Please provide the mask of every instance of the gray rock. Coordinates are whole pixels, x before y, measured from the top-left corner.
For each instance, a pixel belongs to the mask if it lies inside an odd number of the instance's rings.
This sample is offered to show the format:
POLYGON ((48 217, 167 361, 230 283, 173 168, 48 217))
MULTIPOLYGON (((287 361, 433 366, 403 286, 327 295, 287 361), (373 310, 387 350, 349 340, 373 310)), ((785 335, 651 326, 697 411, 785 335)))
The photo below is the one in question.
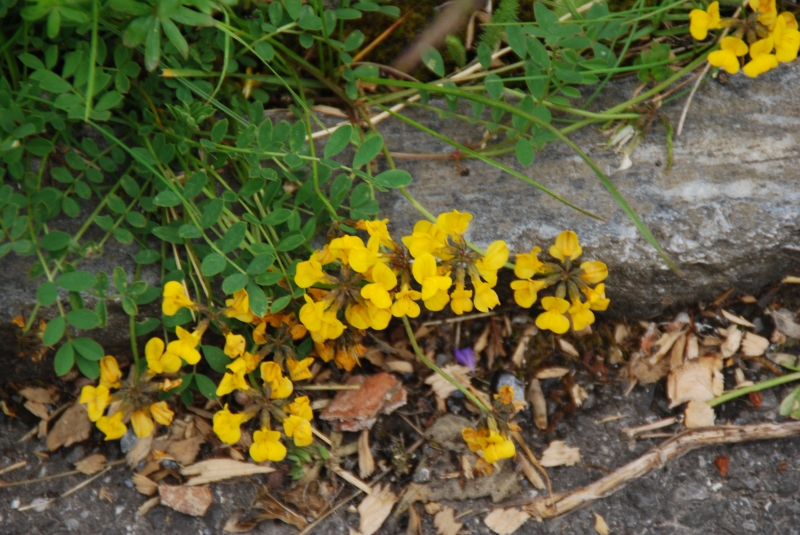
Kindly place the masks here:
MULTIPOLYGON (((656 314, 672 304, 684 304, 708 298, 732 286, 751 293, 781 277, 800 257, 798 166, 800 139, 800 103, 794 90, 800 82, 800 66, 784 66, 756 79, 733 75, 725 86, 715 81, 704 84, 696 94, 682 136, 675 139, 675 166, 667 173, 664 129, 658 126, 632 155, 633 167, 612 175, 612 181, 687 276, 682 279, 671 272, 606 191, 589 167, 563 143, 550 143, 529 168, 523 169, 511 154, 501 160, 566 198, 608 220, 607 224, 582 215, 522 181, 476 160, 461 160, 470 172, 464 177, 451 160, 397 160, 398 166, 409 171, 415 180, 407 190, 432 214, 457 209, 475 215, 467 237, 482 247, 497 239, 506 239, 512 252, 528 252, 535 244, 546 250, 561 230, 575 229, 584 247, 583 259, 600 259, 610 266, 606 293, 612 300, 610 314, 638 316, 656 314)), ((379 126, 389 148, 396 152, 431 154, 451 153, 453 148, 393 118, 379 126)), ((482 141, 482 128, 417 107, 402 112, 464 145, 482 141)), ((422 216, 396 191, 379 196, 383 212, 398 232, 407 233, 422 216)), ((604 148, 607 139, 595 131, 583 130, 570 135, 608 174, 619 166, 619 156, 604 148)), ((609 87, 595 109, 607 109, 633 94, 634 82, 622 82, 609 87)), ((659 110, 676 125, 686 99, 679 99, 659 110)))

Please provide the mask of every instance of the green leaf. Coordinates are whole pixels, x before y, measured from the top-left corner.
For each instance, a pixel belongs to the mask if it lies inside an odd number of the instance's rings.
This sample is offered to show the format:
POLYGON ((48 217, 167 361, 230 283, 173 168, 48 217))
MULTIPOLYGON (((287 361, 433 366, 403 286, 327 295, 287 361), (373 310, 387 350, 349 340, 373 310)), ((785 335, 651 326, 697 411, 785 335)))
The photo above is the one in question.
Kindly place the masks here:
POLYGON ((381 152, 383 145, 383 137, 376 135, 366 139, 356 153, 353 160, 353 169, 359 168, 372 160, 381 152))
POLYGON ((51 71, 37 71, 42 74, 37 77, 41 88, 46 91, 59 94, 60 93, 65 93, 72 90, 72 85, 64 80, 56 74, 51 71))
POLYGON ((258 275, 264 272, 273 265, 275 258, 272 254, 264 253, 256 256, 246 268, 246 272, 251 275, 258 275))
POLYGON ((56 285, 50 281, 46 281, 39 286, 37 290, 37 300, 40 305, 45 306, 51 305, 58 299, 58 291, 56 285))
POLYGON ((135 333, 137 337, 146 335, 151 332, 158 328, 161 323, 160 321, 154 318, 149 318, 142 322, 136 322, 134 327, 135 333))
POLYGON ((227 264, 227 261, 225 257, 217 253, 209 253, 203 260, 201 267, 201 271, 204 276, 212 276, 222 272, 225 268, 227 264))
POLYGON ((406 171, 397 169, 385 171, 374 177, 374 182, 376 186, 387 188, 398 188, 408 186, 412 181, 412 176, 406 171))
POLYGON ((54 145, 50 141, 43 138, 32 138, 25 143, 26 150, 36 156, 43 157, 47 155, 53 151, 54 145))
POLYGON ((277 271, 275 272, 267 272, 260 275, 256 277, 256 281, 259 285, 266 286, 272 286, 279 282, 284 277, 283 273, 277 271))
POLYGON ((102 299, 97 302, 94 313, 98 316, 99 321, 98 328, 105 328, 107 321, 108 316, 107 309, 106 300, 102 299))
POLYGON ((192 224, 186 224, 179 226, 178 233, 182 238, 190 239, 194 239, 202 237, 202 231, 192 224))
POLYGON ((212 400, 217 398, 216 391, 217 386, 210 378, 202 374, 196 373, 195 376, 195 382, 199 390, 207 399, 212 400))
POLYGON ((48 251, 56 251, 62 249, 68 245, 71 239, 71 236, 65 232, 59 231, 52 231, 40 239, 39 243, 41 247, 48 251))
POLYGON ((254 46, 255 53, 265 62, 271 62, 274 57, 274 49, 271 44, 262 41, 258 43, 254 46))
POLYGON ((223 352, 223 350, 215 346, 203 345, 202 350, 204 356, 211 368, 220 373, 227 373, 227 365, 233 361, 223 352))
POLYGON ((273 314, 275 314, 281 311, 291 302, 292 297, 291 295, 287 295, 277 299, 273 301, 269 311, 273 314))
POLYGON ((252 197, 256 193, 260 192, 264 188, 266 184, 266 180, 260 177, 258 177, 250 180, 245 183, 239 191, 238 193, 240 197, 252 197))
POLYGON ((85 376, 90 379, 97 379, 100 374, 99 363, 85 358, 82 355, 78 354, 75 357, 75 362, 80 372, 85 376))
POLYGON ((286 252, 294 250, 305 242, 305 238, 298 232, 293 232, 288 234, 280 241, 276 247, 277 250, 281 252, 286 252))
POLYGON ((84 330, 88 330, 93 329, 99 325, 99 319, 93 311, 85 309, 80 310, 72 310, 66 314, 66 321, 74 327, 84 330))
POLYGON ((505 27, 507 40, 511 48, 522 60, 526 59, 527 53, 527 49, 524 35, 522 29, 519 25, 509 25, 505 27))
POLYGON ((484 69, 488 71, 490 69, 492 61, 492 53, 490 48, 485 43, 481 42, 478 47, 477 51, 477 55, 479 62, 484 69))
POLYGON ((152 229, 152 234, 161 239, 170 243, 179 244, 184 244, 184 239, 180 237, 176 228, 170 227, 156 227, 152 229))
POLYGON ((245 287, 248 281, 247 275, 240 273, 236 273, 229 276, 224 279, 222 285, 222 289, 224 293, 230 295, 241 289, 245 287))
POLYGON ((155 263, 161 259, 161 254, 157 251, 150 249, 142 249, 133 257, 136 263, 145 265, 155 263))
POLYGON ((174 192, 170 190, 166 190, 159 193, 154 197, 153 201, 156 206, 167 207, 172 207, 180 205, 182 201, 179 195, 174 192))
POLYGON ((224 119, 215 123, 211 131, 211 140, 215 143, 220 143, 223 139, 227 132, 229 124, 228 119, 224 119))
POLYGON ((239 247, 245 237, 247 229, 247 223, 240 221, 230 227, 223 237, 219 242, 218 248, 224 253, 230 253, 239 247))
POLYGON ((350 141, 353 129, 350 125, 345 125, 340 127, 332 133, 324 148, 324 158, 330 158, 338 154, 347 147, 350 141))
POLYGON ((72 341, 73 346, 77 353, 90 360, 98 361, 102 359, 104 355, 103 348, 96 342, 88 338, 77 338, 72 341))
POLYGON ((174 22, 168 19, 162 19, 161 22, 162 29, 169 40, 178 51, 184 59, 187 59, 189 54, 189 45, 174 22))
POLYGON ((46 70, 44 63, 37 57, 29 53, 23 53, 18 56, 18 58, 23 64, 31 69, 36 70, 46 70))
POLYGON ((224 202, 220 199, 213 199, 204 205, 201 221, 201 228, 206 229, 210 227, 216 223, 222 215, 224 208, 224 202))
POLYGON ((194 174, 185 184, 183 194, 185 198, 190 199, 201 193, 207 182, 207 177, 206 172, 202 171, 194 174))
POLYGON ((160 58, 161 50, 160 37, 161 39, 161 25, 159 20, 154 17, 150 17, 151 21, 147 28, 145 39, 145 66, 146 70, 152 72, 158 67, 160 58))
POLYGON ((285 208, 279 208, 269 213, 266 217, 264 217, 261 221, 262 224, 271 226, 279 224, 284 222, 288 220, 291 216, 293 212, 285 208))
POLYGON ((249 298, 249 306, 252 313, 259 317, 266 315, 268 303, 264 292, 262 288, 251 280, 247 285, 247 291, 249 298))
POLYGON ((500 99, 503 93, 503 82, 501 77, 494 73, 490 73, 492 74, 487 75, 484 81, 485 87, 487 92, 492 98, 496 99, 500 99))
POLYGON ((51 346, 58 342, 62 337, 65 331, 66 326, 64 318, 59 316, 47 323, 43 336, 42 343, 46 346, 51 346))
POLYGON ((532 164, 534 160, 534 152, 533 148, 531 144, 527 139, 522 138, 518 140, 516 147, 516 156, 518 160, 523 167, 526 167, 532 164))
POLYGON ((550 55, 544 45, 539 39, 532 37, 528 37, 526 41, 527 48, 532 60, 540 67, 544 69, 549 69, 551 65, 551 60, 550 55))
POLYGON ((133 243, 134 237, 132 233, 128 230, 119 226, 118 228, 114 229, 113 234, 116 240, 120 243, 124 244, 128 244, 133 243))
POLYGON ((554 71, 557 78, 562 81, 568 83, 582 83, 582 75, 579 73, 571 70, 563 69, 559 69, 557 67, 554 71))
POLYGON ((116 91, 109 91, 102 96, 97 102, 94 107, 95 111, 102 111, 110 109, 118 105, 122 101, 123 95, 116 91))
POLYGON ((121 302, 123 310, 127 315, 132 316, 136 316, 138 313, 138 308, 134 300, 128 296, 123 297, 121 302))
POLYGON ((70 342, 65 342, 56 353, 54 360, 54 366, 57 376, 64 376, 71 370, 74 364, 75 356, 73 348, 70 342))
POLYGON ((64 273, 57 278, 55 282, 58 286, 71 291, 85 291, 94 287, 96 280, 95 276, 88 272, 84 271, 76 271, 68 273, 64 273))
POLYGON ((301 12, 302 8, 302 0, 284 0, 283 4, 286 11, 292 20, 297 20, 301 12))
POLYGON ((355 30, 350 32, 344 42, 344 50, 348 52, 355 50, 360 47, 363 43, 365 39, 364 34, 359 30, 355 30))
POLYGON ((426 67, 438 76, 442 77, 445 73, 444 62, 442 57, 438 50, 432 46, 428 45, 423 51, 421 55, 423 63, 426 67))
POLYGON ((182 6, 174 13, 169 17, 175 22, 192 26, 204 26, 209 27, 214 26, 216 22, 214 18, 209 15, 192 10, 182 6))

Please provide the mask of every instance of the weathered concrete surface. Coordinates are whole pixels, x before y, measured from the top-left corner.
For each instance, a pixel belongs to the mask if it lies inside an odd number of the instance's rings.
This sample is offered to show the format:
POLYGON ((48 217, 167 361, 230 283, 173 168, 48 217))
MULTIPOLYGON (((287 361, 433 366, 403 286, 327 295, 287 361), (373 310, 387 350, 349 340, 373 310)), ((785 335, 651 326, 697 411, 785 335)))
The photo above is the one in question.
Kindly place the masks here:
MULTIPOLYGON (((512 154, 501 160, 576 204, 609 220, 605 223, 583 216, 515 177, 475 160, 461 160, 470 172, 464 177, 450 160, 397 160, 397 164, 415 178, 408 191, 433 214, 454 209, 471 212, 475 217, 468 237, 482 246, 502 237, 512 252, 528 252, 534 244, 546 250, 562 229, 575 229, 584 245, 584 258, 604 260, 611 269, 606 292, 612 300, 611 313, 643 317, 656 314, 667 306, 705 299, 731 286, 750 293, 783 277, 800 259, 798 220, 800 213, 800 98, 800 65, 783 66, 757 80, 734 75, 726 85, 713 81, 702 86, 695 96, 682 136, 675 140, 675 165, 667 174, 665 128, 657 127, 632 155, 633 167, 613 174, 612 181, 686 275, 683 280, 671 272, 612 199, 588 166, 563 143, 552 143, 524 170, 512 154)), ((429 154, 452 152, 453 148, 393 118, 379 126, 391 151, 429 154)), ((464 144, 480 142, 482 128, 423 109, 409 109, 403 113, 464 144)), ((608 174, 619 167, 620 157, 605 148, 605 138, 595 131, 584 130, 570 135, 608 174)), ((398 192, 381 195, 383 214, 406 233, 421 216, 398 192)), ((623 82, 604 92, 604 99, 595 106, 600 111, 631 97, 634 82, 623 82)), ((678 122, 685 98, 662 109, 674 126, 678 122)))

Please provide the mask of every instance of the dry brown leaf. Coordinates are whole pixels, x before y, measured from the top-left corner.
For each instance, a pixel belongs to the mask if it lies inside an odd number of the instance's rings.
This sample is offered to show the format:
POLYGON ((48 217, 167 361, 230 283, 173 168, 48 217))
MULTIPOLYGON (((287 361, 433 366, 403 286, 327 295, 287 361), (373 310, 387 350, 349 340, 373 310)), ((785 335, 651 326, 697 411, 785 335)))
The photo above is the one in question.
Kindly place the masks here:
POLYGON ((701 345, 705 347, 710 347, 719 346, 725 341, 715 336, 704 336, 701 341, 701 345))
POLYGON ((616 324, 614 332, 614 339, 617 344, 621 344, 630 336, 630 332, 625 324, 619 323, 621 324, 616 324))
POLYGON ((45 404, 35 401, 28 400, 24 403, 24 407, 30 412, 42 420, 48 421, 50 417, 50 413, 45 404))
POLYGON ((707 401, 721 394, 723 389, 722 360, 718 355, 713 357, 705 357, 690 361, 686 361, 683 365, 670 372, 667 382, 667 394, 671 401, 670 409, 690 400, 707 401))
POLYGON ((557 440, 552 442, 543 453, 540 464, 545 467, 568 466, 572 466, 580 462, 580 449, 577 447, 568 447, 564 441, 557 440))
POLYGON ((595 517, 595 521, 594 528, 598 535, 609 535, 610 531, 608 526, 606 522, 602 516, 598 513, 594 513, 595 517))
POLYGON ((734 376, 737 388, 753 385, 753 381, 747 380, 742 369, 737 367, 734 371, 734 376))
POLYGON ((543 430, 547 429, 548 424, 547 415, 547 407, 545 398, 542 390, 540 381, 537 379, 533 379, 530 384, 528 390, 528 399, 531 403, 533 410, 534 423, 538 429, 543 430))
POLYGON ((58 391, 54 388, 26 387, 19 391, 19 394, 29 401, 44 404, 50 404, 55 405, 59 398, 58 391))
POLYGON ((427 514, 432 516, 442 510, 442 506, 436 502, 429 502, 424 504, 424 508, 427 514))
POLYGON ((776 329, 785 335, 790 338, 800 339, 800 325, 794 321, 795 314, 785 308, 771 311, 770 313, 775 323, 776 329))
POLYGON ((368 478, 374 472, 375 464, 369 443, 369 430, 366 429, 361 432, 358 443, 358 452, 359 472, 360 478, 368 478))
POLYGON ((258 495, 254 502, 257 507, 264 511, 255 518, 255 523, 265 520, 272 520, 277 519, 301 529, 305 528, 308 522, 293 510, 263 489, 258 495))
POLYGON ((660 337, 660 332, 659 332, 656 324, 652 322, 648 323, 640 322, 646 329, 646 330, 640 341, 640 348, 644 353, 646 355, 650 355, 652 348, 660 337))
POLYGON ((485 517, 484 522, 490 529, 499 535, 510 535, 517 530, 532 517, 526 512, 517 508, 511 508, 509 509, 495 509, 490 514, 485 517))
POLYGON ((681 337, 685 335, 685 331, 675 331, 666 333, 657 341, 653 347, 658 347, 658 350, 651 356, 649 360, 651 364, 655 364, 665 356, 673 346, 674 343, 681 337))
POLYGON ((629 374, 632 378, 637 380, 644 384, 650 384, 658 381, 668 374, 670 370, 670 361, 662 360, 655 364, 650 364, 649 360, 642 351, 636 351, 631 356, 628 366, 629 374))
POLYGON ((770 343, 767 339, 754 333, 748 332, 745 335, 741 345, 742 352, 745 356, 752 357, 760 356, 764 354, 770 343))
POLYGON ((126 459, 130 467, 134 468, 144 459, 149 455, 154 438, 154 433, 147 437, 139 438, 134 446, 126 455, 126 459))
POLYGON ((558 337, 558 343, 562 351, 573 357, 578 358, 580 357, 580 355, 576 348, 568 341, 558 337))
POLYGON ((447 507, 443 507, 434 517, 434 526, 436 527, 438 535, 457 535, 463 526, 463 524, 455 520, 454 515, 454 509, 447 507))
POLYGON ((383 486, 377 485, 372 494, 363 499, 357 508, 360 516, 359 531, 361 535, 372 535, 378 531, 385 521, 398 499, 398 496, 393 493, 389 484, 383 486))
POLYGON ((688 428, 696 428, 713 426, 715 422, 715 412, 706 402, 691 400, 687 404, 684 413, 684 425, 688 428))
MULTIPOLYGON (((438 398, 445 399, 458 389, 438 373, 434 373, 425 380, 426 384, 430 385, 435 394, 438 398)), ((442 370, 453 378, 457 382, 466 387, 470 384, 470 368, 456 364, 452 364, 443 367, 442 370)))
POLYGON ((332 467, 332 470, 335 474, 362 491, 366 494, 370 495, 373 493, 373 489, 365 482, 360 479, 350 472, 339 467, 332 467))
POLYGON ((138 492, 145 495, 150 496, 154 495, 158 489, 158 484, 144 475, 138 473, 134 473, 131 477, 131 479, 138 492))
POLYGON ((580 407, 584 401, 588 399, 588 392, 582 387, 576 383, 571 387, 569 392, 573 402, 576 407, 580 407))
POLYGON ((482 351, 486 348, 488 344, 488 340, 490 332, 490 324, 487 322, 483 332, 476 341, 473 347, 473 351, 477 361, 477 359, 482 351))
POLYGON ((159 497, 153 497, 142 504, 137 510, 137 517, 142 517, 146 515, 149 511, 160 503, 159 497))
POLYGON ((797 356, 788 353, 776 352, 771 352, 766 355, 771 361, 778 365, 791 369, 795 368, 798 358, 797 356))
POLYGON ((48 435, 47 438, 47 446, 50 451, 54 451, 63 446, 69 446, 73 444, 84 440, 88 438, 92 428, 92 424, 89 419, 86 409, 81 405, 77 403, 64 412, 48 435))
POLYGON ((465 479, 469 480, 474 479, 474 476, 471 463, 468 455, 462 455, 460 459, 461 459, 461 463, 462 471, 464 475, 465 479))
POLYGON ((526 456, 521 454, 515 456, 515 461, 529 482, 537 489, 544 489, 546 486, 540 474, 526 456))
POLYGON ((565 367, 550 367, 544 368, 536 372, 535 376, 537 379, 542 380, 562 377, 570 373, 570 369, 565 367))
POLYGON ((723 316, 727 319, 732 323, 745 327, 750 328, 755 328, 755 325, 742 317, 731 313, 723 309, 721 311, 723 316))
POLYGON ((699 345, 697 336, 693 334, 689 334, 687 337, 685 352, 685 358, 689 360, 696 359, 699 355, 699 345))
POLYGON ((406 535, 421 535, 421 518, 415 506, 411 506, 408 510, 409 514, 408 525, 406 531, 406 535))
POLYGON ((187 481, 185 485, 200 485, 216 481, 238 477, 242 477, 257 474, 266 474, 274 472, 274 468, 228 459, 213 459, 204 461, 180 469, 181 474, 187 476, 196 476, 187 481))
POLYGON ((390 371, 397 373, 403 374, 414 373, 414 367, 412 363, 404 360, 395 359, 397 360, 388 360, 385 364, 385 368, 390 371))
POLYGON ((212 494, 209 486, 193 486, 179 485, 175 486, 171 485, 162 484, 158 486, 159 496, 161 504, 180 512, 192 516, 201 517, 205 515, 212 502, 212 494))
POLYGON ((538 331, 538 327, 534 325, 530 325, 525 328, 520 337, 511 358, 512 363, 517 367, 521 367, 522 366, 526 350, 531 337, 535 335, 538 331))
POLYGON ((682 364, 684 359, 684 355, 686 344, 686 334, 684 331, 679 338, 675 340, 671 350, 670 361, 670 368, 674 369, 682 364))
POLYGON ((166 451, 172 458, 182 466, 190 465, 194 462, 200 450, 201 445, 205 442, 205 438, 201 435, 195 435, 193 437, 178 441, 172 442, 167 446, 166 451))
POLYGON ((723 357, 728 358, 735 354, 739 349, 744 333, 744 332, 734 325, 729 328, 727 336, 720 348, 723 357))
POLYGON ((106 467, 106 457, 101 454, 94 454, 74 463, 75 468, 82 473, 86 475, 92 475, 101 471, 106 467))

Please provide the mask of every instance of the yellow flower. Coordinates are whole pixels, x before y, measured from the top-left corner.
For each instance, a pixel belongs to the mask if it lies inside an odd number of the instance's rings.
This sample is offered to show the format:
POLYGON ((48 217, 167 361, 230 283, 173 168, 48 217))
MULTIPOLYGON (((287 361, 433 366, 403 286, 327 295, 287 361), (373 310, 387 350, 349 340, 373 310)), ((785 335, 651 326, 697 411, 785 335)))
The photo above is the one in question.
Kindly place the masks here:
POLYGON ((590 309, 591 304, 588 302, 581 302, 580 299, 575 299, 568 311, 572 319, 572 323, 574 331, 581 331, 594 322, 595 318, 590 309))
POLYGON ((334 359, 335 353, 334 348, 330 345, 326 343, 315 343, 315 349, 317 354, 323 361, 327 363, 334 359))
POLYGON ((159 338, 151 338, 147 343, 145 347, 145 354, 148 366, 148 372, 155 375, 163 372, 170 373, 175 373, 180 369, 181 365, 180 357, 172 353, 164 353, 165 346, 164 342, 159 338))
POLYGON ((370 319, 368 306, 357 303, 350 303, 345 310, 345 317, 350 325, 360 330, 364 330, 370 327, 370 319))
POLYGON ((357 248, 362 249, 365 247, 362 239, 357 236, 345 235, 331 240, 328 246, 329 252, 344 265, 349 265, 350 261, 349 257, 352 250, 357 248))
POLYGON ((758 22, 765 26, 769 27, 773 25, 778 17, 776 5, 776 0, 754 0, 747 3, 755 12, 758 12, 758 22))
POLYGON ((415 279, 421 286, 421 298, 426 301, 435 297, 439 291, 447 291, 452 284, 452 279, 448 276, 439 275, 435 259, 431 253, 425 253, 417 257, 412 265, 412 273, 415 279))
POLYGON ((734 37, 726 37, 722 39, 720 49, 709 54, 708 60, 711 65, 722 68, 730 74, 737 74, 740 68, 738 57, 744 56, 748 50, 748 46, 741 39, 734 37))
POLYGON ((503 240, 498 240, 489 245, 486 251, 486 255, 475 263, 475 265, 483 279, 493 288, 497 282, 497 271, 504 266, 508 259, 509 255, 507 244, 503 240))
POLYGON ((597 285, 594 289, 584 289, 583 291, 587 298, 591 310, 598 311, 606 311, 610 303, 610 299, 605 297, 605 287, 603 283, 597 285))
POLYGON ((481 445, 479 442, 479 432, 471 428, 463 428, 462 431, 462 438, 467 444, 469 448, 472 452, 476 452, 481 449, 481 445))
POLYGON ((228 404, 225 404, 223 409, 214 414, 213 419, 213 430, 222 442, 228 444, 234 444, 238 442, 241 437, 240 425, 248 419, 246 414, 235 414, 230 412, 228 408, 228 404))
POLYGON ((493 463, 499 460, 513 457, 515 454, 515 447, 512 441, 502 436, 495 431, 490 431, 488 436, 486 438, 486 444, 483 448, 484 459, 489 463, 493 463))
POLYGON ((454 313, 458 315, 471 312, 473 308, 473 304, 471 299, 472 295, 472 290, 465 290, 464 284, 456 282, 455 289, 450 295, 451 299, 450 305, 454 313))
POLYGON ((291 395, 293 391, 293 384, 288 377, 281 377, 278 381, 271 383, 271 388, 270 399, 284 399, 291 395))
POLYGON ((379 308, 370 301, 367 303, 367 307, 370 320, 370 328, 377 330, 383 330, 387 328, 392 316, 391 308, 379 308))
POLYGON ((127 431, 127 426, 122 421, 124 414, 120 411, 119 411, 110 416, 104 416, 98 419, 96 423, 97 428, 106 435, 105 438, 106 441, 119 439, 125 435, 127 431))
POLYGON ((566 259, 575 260, 581 255, 582 251, 577 235, 574 231, 563 231, 556 237, 555 245, 550 247, 549 252, 552 257, 557 258, 560 262, 565 262, 566 259))
POLYGON ((289 413, 309 421, 313 418, 313 413, 307 396, 302 396, 296 398, 288 407, 289 413))
POLYGON ((381 262, 383 256, 379 251, 379 242, 370 239, 366 247, 355 247, 351 249, 349 256, 350 265, 353 270, 359 273, 366 274, 376 265, 381 262))
POLYGON ((298 361, 291 357, 286 359, 286 365, 289 371, 291 379, 294 382, 311 378, 312 374, 309 368, 313 364, 314 360, 313 357, 309 357, 302 360, 298 361))
POLYGON ((548 296, 541 300, 542 307, 547 311, 538 316, 535 323, 542 330, 550 330, 558 334, 565 334, 569 329, 570 325, 569 321, 564 315, 570 307, 569 302, 564 299, 548 296))
POLYGON ((370 237, 368 244, 374 242, 387 248, 394 249, 394 243, 388 231, 388 219, 384 219, 382 220, 369 221, 367 220, 361 220, 357 222, 356 227, 361 230, 365 230, 369 233, 370 237))
POLYGON ((720 23, 719 6, 719 2, 715 1, 710 4, 706 11, 695 9, 690 12, 690 34, 697 40, 704 40, 707 36, 708 31, 721 28, 720 23))
POLYGON ((320 262, 312 256, 309 260, 297 264, 295 277, 294 280, 298 287, 303 288, 308 288, 316 284, 321 283, 327 280, 327 276, 323 270, 320 262))
POLYGON ((306 446, 312 443, 312 433, 310 421, 295 415, 291 415, 283 420, 284 431, 287 437, 293 437, 295 446, 300 447, 306 446))
POLYGON ((155 421, 162 425, 167 426, 171 425, 174 416, 174 412, 170 410, 165 400, 155 403, 150 405, 149 409, 152 416, 155 421))
POLYGON ((272 361, 268 361, 261 364, 260 368, 262 380, 270 383, 278 381, 283 377, 282 372, 280 366, 276 363, 272 361))
POLYGON ((261 361, 261 357, 257 354, 252 354, 246 351, 245 351, 241 358, 243 359, 246 365, 246 373, 251 373, 257 369, 261 361))
POLYGON ((407 316, 411 318, 415 318, 418 317, 421 311, 419 306, 415 301, 421 299, 422 295, 420 292, 410 289, 408 284, 404 284, 401 290, 395 293, 395 301, 392 305, 391 309, 392 313, 395 317, 400 317, 407 316))
POLYGON ((470 221, 474 218, 471 214, 464 212, 464 213, 454 210, 453 211, 440 214, 437 218, 436 225, 439 229, 455 239, 457 236, 461 236, 467 231, 470 221))
POLYGON ((608 274, 608 269, 605 263, 598 261, 591 261, 589 262, 584 262, 580 264, 580 269, 584 271, 580 276, 581 279, 590 284, 596 284, 601 282, 607 278, 608 274))
POLYGON ((100 366, 100 384, 109 388, 120 388, 121 384, 120 380, 122 376, 117 360, 112 356, 105 356, 100 361, 99 368, 100 366))
POLYGON ((82 388, 79 402, 86 405, 90 421, 97 422, 103 415, 105 409, 108 404, 110 394, 107 386, 101 384, 96 387, 87 385, 82 388))
POLYGON ((167 377, 163 382, 159 384, 159 390, 164 392, 168 392, 179 387, 182 383, 181 377, 176 380, 172 381, 167 377))
POLYGON ((304 298, 307 303, 301 307, 299 314, 299 318, 302 324, 311 332, 320 330, 322 326, 322 318, 326 308, 326 305, 324 301, 314 301, 308 294, 304 294, 304 298))
MULTIPOLYGON (((195 365, 200 361, 201 357, 200 353, 196 348, 200 341, 201 334, 197 331, 191 333, 177 325, 176 330, 177 340, 170 342, 167 346, 165 355, 172 354, 182 359, 191 365, 195 365)), ((168 371, 165 367, 164 371, 167 372, 177 371, 177 369, 168 371)))
POLYGON ((506 385, 501 387, 497 394, 495 394, 495 399, 500 399, 504 405, 509 405, 513 403, 514 399, 514 389, 510 386, 506 385))
POLYGON ((372 278, 373 282, 366 285, 361 289, 361 296, 365 299, 369 300, 376 306, 383 309, 390 308, 392 304, 392 299, 389 293, 397 284, 397 278, 393 271, 386 265, 382 263, 377 263, 372 270, 372 278))
POLYGON ((237 390, 247 390, 249 386, 244 376, 247 371, 247 366, 244 358, 240 357, 226 366, 231 372, 225 373, 217 388, 216 392, 217 396, 222 396, 237 390))
POLYGON ((242 355, 245 349, 246 342, 244 336, 230 332, 226 336, 226 340, 224 350, 225 355, 233 359, 242 355))
POLYGON ((138 438, 145 438, 153 434, 154 426, 153 421, 145 411, 134 411, 131 417, 131 423, 135 433, 138 438))
POLYGON ((473 285, 475 289, 475 294, 474 303, 475 309, 485 313, 496 306, 500 304, 498 296, 489 283, 478 280, 473 280, 473 285))
POLYGON ((434 224, 429 221, 422 220, 417 222, 414 227, 411 235, 402 238, 402 242, 408 249, 412 257, 416 259, 427 253, 443 258, 440 251, 447 243, 447 234, 434 224))
POLYGON ((251 323, 254 318, 249 306, 249 296, 246 289, 242 288, 233 294, 233 299, 226 299, 225 303, 227 308, 225 312, 226 317, 237 319, 245 323, 251 323))
POLYGON ((267 429, 265 426, 254 432, 253 441, 249 450, 251 458, 255 461, 260 463, 269 460, 269 461, 278 462, 284 459, 287 453, 286 447, 280 441, 280 432, 267 429))
POLYGON ((510 286, 514 291, 514 299, 519 306, 526 308, 530 308, 537 300, 538 292, 545 287, 544 281, 538 280, 529 279, 525 280, 516 280, 511 282, 510 286))
POLYGON ((192 300, 187 297, 182 284, 176 281, 170 281, 163 287, 163 294, 162 311, 165 316, 173 316, 182 308, 192 308, 196 305, 192 300))
POLYGON ((426 308, 431 311, 437 312, 443 310, 447 305, 450 301, 450 297, 446 290, 437 290, 436 294, 434 294, 431 298, 423 300, 426 308))
POLYGON ((792 13, 784 12, 778 17, 772 30, 772 35, 775 45, 775 53, 776 59, 780 62, 790 62, 796 59, 800 45, 800 32, 797 28, 797 23, 792 13))
POLYGON ((355 355, 350 351, 343 349, 339 349, 336 353, 334 362, 336 366, 348 372, 352 371, 356 364, 358 364, 358 361, 355 355))
POLYGON ((778 66, 778 61, 775 55, 769 53, 773 50, 774 46, 772 37, 757 41, 750 46, 750 53, 751 61, 746 64, 743 68, 744 73, 748 76, 753 78, 770 70, 778 66))
POLYGON ((544 269, 544 265, 538 258, 538 253, 541 252, 541 248, 537 246, 534 246, 529 254, 517 254, 514 272, 517 277, 521 279, 530 279, 536 274, 543 273, 544 269))

